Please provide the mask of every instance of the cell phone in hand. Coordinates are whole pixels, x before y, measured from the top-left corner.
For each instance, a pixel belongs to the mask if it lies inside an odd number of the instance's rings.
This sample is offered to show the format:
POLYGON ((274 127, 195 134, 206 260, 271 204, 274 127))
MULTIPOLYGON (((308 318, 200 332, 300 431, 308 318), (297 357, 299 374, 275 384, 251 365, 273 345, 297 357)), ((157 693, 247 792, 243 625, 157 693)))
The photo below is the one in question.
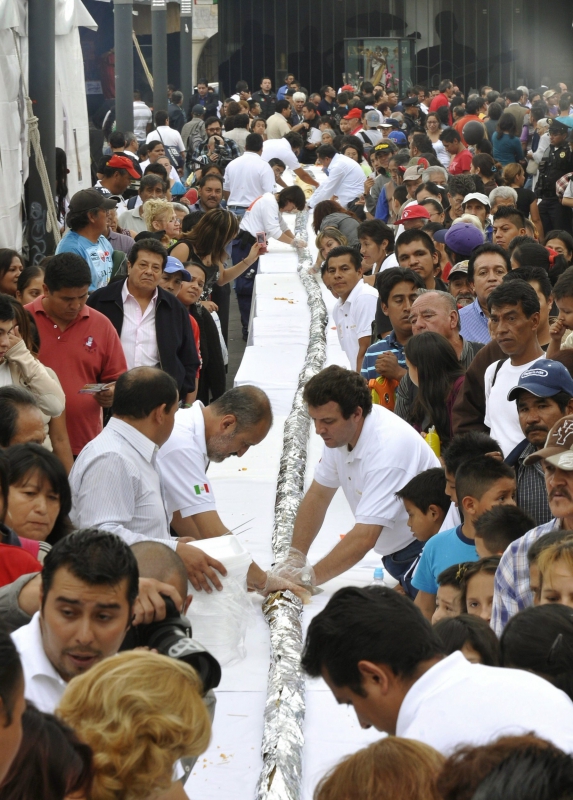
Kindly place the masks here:
POLYGON ((265 232, 257 232, 256 237, 256 243, 262 246, 258 249, 260 254, 266 254, 268 251, 268 246, 266 234, 265 232))

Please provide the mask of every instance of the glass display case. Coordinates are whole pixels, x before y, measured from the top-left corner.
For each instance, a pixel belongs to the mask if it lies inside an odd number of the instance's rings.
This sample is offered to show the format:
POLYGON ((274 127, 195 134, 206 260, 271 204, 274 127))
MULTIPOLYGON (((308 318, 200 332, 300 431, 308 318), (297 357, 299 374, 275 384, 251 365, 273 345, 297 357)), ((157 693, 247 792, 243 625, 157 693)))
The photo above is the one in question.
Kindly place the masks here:
POLYGON ((351 85, 356 88, 364 81, 371 81, 374 85, 379 84, 388 89, 397 91, 400 96, 404 95, 407 89, 412 86, 414 81, 415 48, 415 40, 403 38, 345 38, 344 43, 345 71, 343 75, 343 84, 351 85))

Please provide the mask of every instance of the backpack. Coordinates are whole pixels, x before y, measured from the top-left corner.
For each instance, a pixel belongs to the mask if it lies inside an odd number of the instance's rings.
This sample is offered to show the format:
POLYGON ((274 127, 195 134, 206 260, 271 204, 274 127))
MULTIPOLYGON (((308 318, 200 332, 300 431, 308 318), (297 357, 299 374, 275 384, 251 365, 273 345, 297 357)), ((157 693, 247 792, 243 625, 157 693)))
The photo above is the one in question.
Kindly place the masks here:
POLYGON ((168 157, 170 162, 175 169, 183 168, 184 162, 179 152, 175 146, 169 146, 164 143, 160 133, 156 128, 155 134, 156 132, 159 137, 160 141, 163 143, 165 151, 166 156, 168 157))

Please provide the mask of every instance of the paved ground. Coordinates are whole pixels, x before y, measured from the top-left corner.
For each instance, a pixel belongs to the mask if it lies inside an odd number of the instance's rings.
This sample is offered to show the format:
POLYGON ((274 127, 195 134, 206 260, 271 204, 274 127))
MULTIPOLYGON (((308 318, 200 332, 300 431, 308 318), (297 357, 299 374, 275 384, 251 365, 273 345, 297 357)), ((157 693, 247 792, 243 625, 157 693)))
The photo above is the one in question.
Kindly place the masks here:
POLYGON ((227 389, 233 388, 234 383, 234 379, 240 365, 246 345, 242 338, 242 334, 241 325, 237 301, 234 290, 231 295, 229 326, 229 339, 228 343, 229 359, 227 378, 227 389))

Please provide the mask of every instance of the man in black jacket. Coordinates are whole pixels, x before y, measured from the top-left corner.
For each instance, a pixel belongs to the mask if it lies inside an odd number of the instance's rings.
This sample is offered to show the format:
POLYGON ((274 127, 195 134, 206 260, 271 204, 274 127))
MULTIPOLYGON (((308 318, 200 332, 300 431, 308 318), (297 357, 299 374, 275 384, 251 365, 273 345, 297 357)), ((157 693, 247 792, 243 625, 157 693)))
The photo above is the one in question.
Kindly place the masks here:
POLYGON ((177 383, 180 397, 185 403, 190 403, 195 399, 197 371, 199 367, 199 360, 187 311, 177 298, 159 286, 163 270, 167 260, 167 251, 156 239, 143 239, 134 245, 128 257, 128 279, 116 281, 92 293, 88 300, 88 305, 104 314, 111 322, 119 335, 129 369, 138 366, 158 366, 173 377, 177 383))
POLYGON ((261 107, 261 118, 267 120, 275 111, 275 107, 277 99, 276 95, 272 90, 272 83, 270 77, 264 77, 261 82, 259 91, 253 93, 252 100, 258 102, 261 107))

